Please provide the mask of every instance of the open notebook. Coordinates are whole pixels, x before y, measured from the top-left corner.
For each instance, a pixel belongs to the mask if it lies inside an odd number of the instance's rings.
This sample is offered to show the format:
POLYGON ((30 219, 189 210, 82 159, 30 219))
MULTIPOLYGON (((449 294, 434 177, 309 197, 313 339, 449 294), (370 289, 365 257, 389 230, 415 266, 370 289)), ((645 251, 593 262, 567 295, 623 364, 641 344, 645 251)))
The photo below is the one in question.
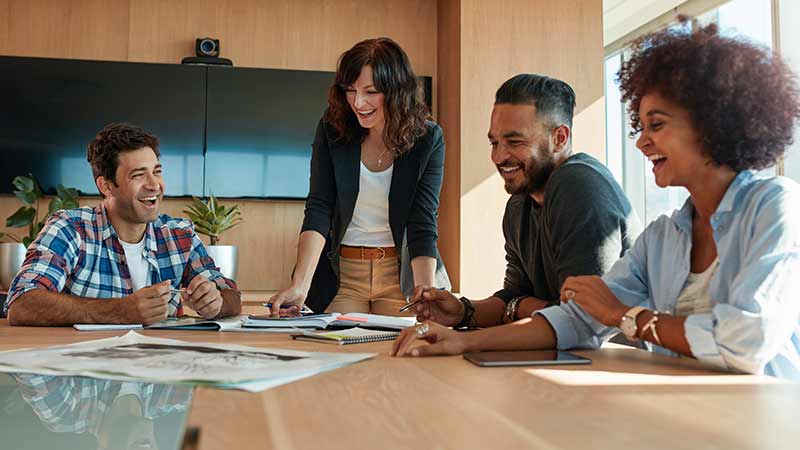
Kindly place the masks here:
POLYGON ((198 317, 186 316, 178 318, 169 318, 163 321, 146 326, 139 324, 76 324, 72 326, 79 331, 107 331, 141 329, 161 329, 184 330, 203 330, 220 331, 235 328, 240 328, 242 320, 247 316, 240 315, 216 320, 202 318, 198 317))
POLYGON ((328 313, 289 318, 275 318, 268 316, 250 316, 241 323, 244 328, 276 328, 280 329, 291 328, 304 328, 315 329, 359 327, 394 331, 403 329, 415 325, 417 320, 413 317, 399 317, 360 313, 341 314, 337 313, 328 313))
POLYGON ((342 345, 390 340, 394 340, 399 334, 399 332, 390 332, 364 329, 360 328, 351 328, 342 330, 322 332, 317 332, 303 331, 302 333, 292 334, 293 339, 301 340, 320 341, 342 345))

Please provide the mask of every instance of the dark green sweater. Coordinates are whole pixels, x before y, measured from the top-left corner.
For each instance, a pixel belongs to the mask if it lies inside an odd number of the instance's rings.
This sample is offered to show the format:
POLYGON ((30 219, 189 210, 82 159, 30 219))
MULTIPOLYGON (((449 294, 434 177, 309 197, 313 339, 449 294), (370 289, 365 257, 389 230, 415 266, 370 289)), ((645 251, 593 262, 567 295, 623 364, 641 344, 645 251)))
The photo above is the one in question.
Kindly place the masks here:
POLYGON ((553 172, 545 187, 544 205, 540 205, 528 195, 513 195, 508 201, 503 221, 507 265, 503 289, 493 294, 507 302, 518 296, 531 296, 557 304, 561 285, 567 277, 578 275, 602 275, 630 248, 642 227, 626 196, 607 168, 592 156, 579 152, 569 158, 553 172))

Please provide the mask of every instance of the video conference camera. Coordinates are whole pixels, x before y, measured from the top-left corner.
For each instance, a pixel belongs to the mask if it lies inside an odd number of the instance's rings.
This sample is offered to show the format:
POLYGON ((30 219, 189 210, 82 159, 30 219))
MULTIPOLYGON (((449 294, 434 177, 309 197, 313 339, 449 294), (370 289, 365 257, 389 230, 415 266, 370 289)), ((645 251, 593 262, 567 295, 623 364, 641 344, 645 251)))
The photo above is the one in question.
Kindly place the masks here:
POLYGON ((230 59, 219 57, 220 51, 220 44, 219 39, 205 37, 203 38, 197 38, 195 48, 196 56, 183 58, 181 63, 184 64, 209 65, 232 66, 233 64, 230 59))

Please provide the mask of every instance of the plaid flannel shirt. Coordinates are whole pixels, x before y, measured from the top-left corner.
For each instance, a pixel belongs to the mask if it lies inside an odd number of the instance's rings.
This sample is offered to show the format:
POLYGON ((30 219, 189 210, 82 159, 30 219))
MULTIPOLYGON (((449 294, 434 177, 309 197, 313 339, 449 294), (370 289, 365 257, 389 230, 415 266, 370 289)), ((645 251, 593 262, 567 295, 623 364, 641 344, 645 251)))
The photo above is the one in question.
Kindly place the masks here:
MULTIPOLYGON (((4 306, 4 313, 8 313, 9 306, 24 293, 34 289, 42 289, 87 298, 120 298, 133 293, 133 285, 123 249, 115 230, 108 219, 105 205, 101 202, 98 206, 59 211, 52 216, 35 241, 29 246, 21 269, 12 282, 4 306)), ((150 284, 171 280, 173 288, 186 287, 195 276, 201 275, 215 283, 219 289, 236 289, 236 284, 222 275, 197 235, 190 221, 162 214, 155 221, 148 224, 145 235, 144 258, 150 266, 150 284)), ((180 295, 176 293, 170 301, 169 315, 182 315, 180 295)))
POLYGON ((109 413, 116 398, 127 393, 133 394, 140 398, 143 418, 156 419, 175 412, 187 410, 192 396, 192 387, 175 385, 126 382, 79 377, 59 377, 47 375, 17 374, 14 377, 20 385, 23 399, 29 404, 45 426, 53 432, 64 432, 80 434, 88 432, 96 435, 105 415, 109 413))

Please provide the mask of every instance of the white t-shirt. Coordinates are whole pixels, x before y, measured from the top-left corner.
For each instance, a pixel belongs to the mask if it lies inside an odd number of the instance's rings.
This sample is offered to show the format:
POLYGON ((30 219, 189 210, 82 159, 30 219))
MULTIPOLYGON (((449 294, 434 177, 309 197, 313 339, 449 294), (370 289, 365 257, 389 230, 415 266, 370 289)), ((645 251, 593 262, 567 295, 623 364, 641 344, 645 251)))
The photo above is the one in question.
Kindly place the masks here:
POLYGON ((343 237, 342 244, 352 246, 379 247, 394 247, 388 215, 388 205, 393 169, 393 165, 381 172, 372 172, 361 161, 360 168, 359 192, 356 202, 352 219, 343 237))
POLYGON ((709 313, 715 304, 710 297, 709 288, 710 282, 719 264, 718 258, 717 257, 703 273, 689 273, 687 280, 676 302, 675 311, 675 316, 684 317, 694 314, 709 313))
POLYGON ((144 257, 145 243, 144 235, 140 242, 132 244, 120 240, 125 254, 132 281, 134 292, 150 284, 149 273, 150 275, 150 265, 144 257))

